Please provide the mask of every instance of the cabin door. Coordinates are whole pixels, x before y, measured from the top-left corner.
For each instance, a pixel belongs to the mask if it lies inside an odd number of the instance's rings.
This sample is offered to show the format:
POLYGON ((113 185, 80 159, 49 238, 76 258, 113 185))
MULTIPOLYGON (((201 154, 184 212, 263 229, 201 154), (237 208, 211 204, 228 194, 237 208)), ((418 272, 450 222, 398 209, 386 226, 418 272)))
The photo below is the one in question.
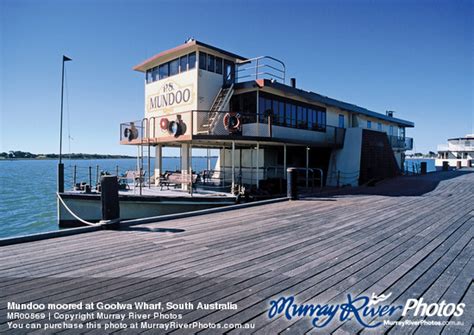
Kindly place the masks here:
POLYGON ((226 87, 227 87, 234 83, 235 79, 235 65, 233 62, 226 60, 224 60, 224 67, 223 82, 223 86, 226 87))

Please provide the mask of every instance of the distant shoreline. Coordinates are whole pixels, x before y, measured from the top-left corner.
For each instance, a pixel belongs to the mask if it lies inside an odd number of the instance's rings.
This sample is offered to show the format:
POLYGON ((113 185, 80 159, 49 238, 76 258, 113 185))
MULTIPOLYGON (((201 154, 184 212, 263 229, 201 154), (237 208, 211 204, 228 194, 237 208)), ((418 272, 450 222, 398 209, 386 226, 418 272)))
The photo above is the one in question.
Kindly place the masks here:
MULTIPOLYGON (((136 160, 138 158, 136 157, 128 156, 124 156, 122 157, 93 157, 73 158, 69 158, 67 157, 63 158, 63 161, 74 160, 92 160, 96 159, 104 160, 125 159, 132 159, 136 160)), ((49 157, 43 158, 6 158, 0 157, 0 162, 3 161, 15 161, 24 160, 33 161, 58 160, 58 158, 47 158, 49 157)), ((164 159, 174 158, 178 159, 181 157, 177 156, 163 156, 164 159)), ((207 156, 193 156, 193 158, 207 158, 207 156)), ((219 158, 216 156, 209 156, 209 158, 219 158)), ((148 157, 144 156, 143 158, 145 159, 148 157)), ((149 157, 153 159, 156 157, 149 157)))

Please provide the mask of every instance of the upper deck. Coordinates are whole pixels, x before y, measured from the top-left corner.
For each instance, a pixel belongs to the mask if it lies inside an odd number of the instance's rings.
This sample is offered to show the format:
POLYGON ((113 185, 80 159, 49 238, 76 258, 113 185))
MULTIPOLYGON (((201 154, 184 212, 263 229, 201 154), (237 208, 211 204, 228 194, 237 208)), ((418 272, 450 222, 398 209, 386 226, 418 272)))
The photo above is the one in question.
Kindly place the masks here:
POLYGON ((469 134, 464 137, 448 139, 448 144, 446 145, 438 145, 438 152, 473 152, 474 150, 474 134, 469 134))
POLYGON ((145 110, 143 119, 121 124, 121 144, 157 144, 176 145, 180 142, 207 143, 211 141, 255 141, 271 143, 285 143, 327 147, 342 147, 346 128, 359 127, 385 132, 396 148, 406 150, 412 149, 412 139, 405 137, 405 128, 415 126, 412 122, 396 118, 391 113, 383 114, 309 91, 298 89, 294 79, 287 86, 286 67, 282 61, 269 56, 249 59, 195 40, 189 40, 185 44, 158 54, 133 68, 145 74, 145 110))

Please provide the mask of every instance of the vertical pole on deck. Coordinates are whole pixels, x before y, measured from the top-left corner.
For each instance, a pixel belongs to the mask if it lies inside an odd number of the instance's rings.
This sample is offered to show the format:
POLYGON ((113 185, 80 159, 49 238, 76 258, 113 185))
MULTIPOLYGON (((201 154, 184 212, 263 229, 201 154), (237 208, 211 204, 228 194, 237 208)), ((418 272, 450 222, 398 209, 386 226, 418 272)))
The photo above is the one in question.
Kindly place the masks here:
POLYGON ((73 172, 73 187, 77 186, 76 185, 77 179, 77 167, 78 166, 74 165, 73 172))
POLYGON ((96 189, 99 183, 99 165, 96 165, 96 189))
POLYGON ((207 166, 208 174, 211 169, 210 154, 210 150, 211 149, 207 148, 207 166))
POLYGON ((158 180, 158 184, 163 171, 162 166, 162 144, 158 144, 155 149, 155 184, 157 184, 156 180, 158 180))
POLYGON ((120 176, 119 175, 119 167, 120 166, 116 165, 116 172, 115 170, 116 174, 116 177, 120 176))
POLYGON ((148 163, 147 161, 148 169, 148 177, 149 181, 148 183, 150 189, 151 187, 151 157, 150 159, 151 153, 150 144, 148 144, 148 163))
POLYGON ((222 150, 221 164, 222 170, 222 186, 225 186, 225 167, 226 169, 225 155, 226 147, 224 146, 222 150))
POLYGON ((257 114, 256 117, 257 129, 256 136, 259 136, 259 124, 260 114, 259 97, 259 91, 257 88, 257 96, 256 113, 257 114))
POLYGON ((287 146, 285 143, 283 148, 284 152, 284 155, 283 153, 284 158, 283 159, 284 169, 283 176, 284 174, 284 179, 287 179, 287 146))
POLYGON ((92 167, 90 166, 88 167, 89 173, 89 186, 92 187, 92 167))
POLYGON ((190 192, 191 198, 193 195, 193 178, 192 161, 192 144, 189 144, 189 162, 188 167, 190 182, 190 192))
POLYGON ((255 71, 255 80, 259 79, 258 78, 259 61, 257 58, 256 62, 255 71))
POLYGON ((257 190, 259 187, 259 173, 260 167, 259 160, 259 142, 257 142, 256 149, 257 150, 256 155, 256 162, 257 160, 256 167, 256 184, 257 190))
POLYGON ((232 163, 232 192, 234 191, 235 183, 235 141, 232 141, 232 155, 231 159, 232 163))
POLYGON ((309 152, 310 148, 308 147, 306 147, 306 188, 310 187, 309 186, 309 152))

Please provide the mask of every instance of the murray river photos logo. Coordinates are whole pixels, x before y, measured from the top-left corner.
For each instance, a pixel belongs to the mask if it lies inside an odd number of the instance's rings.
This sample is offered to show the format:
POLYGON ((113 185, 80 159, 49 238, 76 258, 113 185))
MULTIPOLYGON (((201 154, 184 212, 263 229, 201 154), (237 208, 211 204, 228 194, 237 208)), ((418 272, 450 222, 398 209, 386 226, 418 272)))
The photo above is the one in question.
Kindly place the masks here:
POLYGON ((335 321, 343 322, 347 320, 354 320, 366 328, 373 328, 378 327, 383 324, 383 319, 399 313, 403 316, 423 317, 438 316, 443 316, 447 317, 452 316, 458 317, 462 315, 466 304, 456 304, 443 302, 427 304, 423 302, 423 298, 417 299, 408 299, 405 305, 397 305, 384 303, 391 295, 391 293, 384 295, 378 295, 353 297, 351 294, 347 294, 347 301, 339 304, 315 304, 311 303, 301 304, 297 303, 294 296, 284 296, 270 302, 270 307, 268 311, 269 320, 275 318, 282 316, 289 320, 297 318, 310 318, 314 328, 322 328, 335 321))

